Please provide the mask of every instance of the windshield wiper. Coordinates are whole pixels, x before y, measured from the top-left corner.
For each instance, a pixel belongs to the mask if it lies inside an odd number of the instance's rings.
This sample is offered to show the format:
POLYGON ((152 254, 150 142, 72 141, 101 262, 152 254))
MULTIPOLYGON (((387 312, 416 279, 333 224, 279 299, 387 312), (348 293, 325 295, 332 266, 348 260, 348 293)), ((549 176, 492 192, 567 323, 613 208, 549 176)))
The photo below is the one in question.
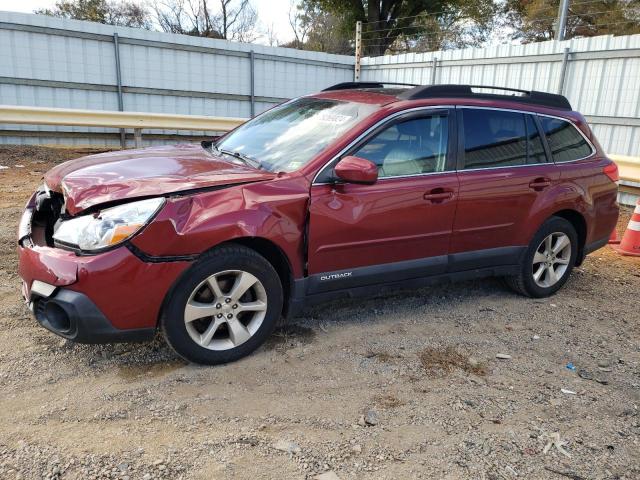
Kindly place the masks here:
POLYGON ((228 155, 241 160, 246 164, 252 167, 257 169, 261 169, 260 163, 256 160, 240 152, 235 152, 227 150, 215 148, 220 152, 224 154, 228 155))

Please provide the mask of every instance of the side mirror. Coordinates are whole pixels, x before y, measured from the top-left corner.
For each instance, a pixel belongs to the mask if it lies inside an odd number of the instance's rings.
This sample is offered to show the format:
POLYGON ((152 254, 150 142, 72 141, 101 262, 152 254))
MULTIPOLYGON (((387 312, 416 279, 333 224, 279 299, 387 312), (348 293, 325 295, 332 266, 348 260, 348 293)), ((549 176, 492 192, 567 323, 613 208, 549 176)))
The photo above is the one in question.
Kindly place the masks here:
POLYGON ((340 160, 334 168, 335 175, 341 180, 348 183, 371 184, 375 183, 378 178, 378 167, 371 161, 363 158, 352 156, 346 156, 340 160))

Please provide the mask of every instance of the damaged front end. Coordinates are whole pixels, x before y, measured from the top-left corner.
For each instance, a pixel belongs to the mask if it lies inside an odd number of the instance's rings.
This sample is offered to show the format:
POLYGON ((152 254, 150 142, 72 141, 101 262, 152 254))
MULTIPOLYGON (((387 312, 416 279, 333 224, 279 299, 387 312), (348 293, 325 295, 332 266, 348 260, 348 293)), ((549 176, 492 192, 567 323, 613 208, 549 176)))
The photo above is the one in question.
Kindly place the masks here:
POLYGON ((55 231, 56 225, 61 219, 64 213, 64 198, 62 194, 51 190, 44 184, 34 193, 25 208, 19 225, 18 236, 18 242, 20 246, 25 247, 36 246, 34 245, 54 247, 53 235, 55 231))

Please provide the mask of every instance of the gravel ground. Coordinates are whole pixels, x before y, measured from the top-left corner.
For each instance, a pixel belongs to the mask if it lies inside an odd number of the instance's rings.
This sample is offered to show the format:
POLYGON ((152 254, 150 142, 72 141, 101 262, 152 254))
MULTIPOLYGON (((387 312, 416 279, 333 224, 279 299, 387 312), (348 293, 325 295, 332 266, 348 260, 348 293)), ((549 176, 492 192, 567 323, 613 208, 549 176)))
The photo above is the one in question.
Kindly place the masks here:
MULTIPOLYGON (((0 188, 0 479, 220 479, 237 478, 266 479, 301 478, 346 479, 463 478, 486 479, 632 479, 640 477, 640 314, 637 297, 640 290, 640 259, 618 256, 608 247, 591 255, 556 296, 535 301, 514 294, 493 278, 314 308, 274 334, 268 343, 247 359, 226 366, 207 368, 182 363, 160 340, 140 345, 82 346, 61 339, 38 327, 20 298, 20 280, 16 273, 15 230, 24 202, 41 181, 42 173, 56 162, 87 153, 37 147, 0 147, 0 188)), ((630 211, 624 211, 620 226, 627 223, 630 211)))

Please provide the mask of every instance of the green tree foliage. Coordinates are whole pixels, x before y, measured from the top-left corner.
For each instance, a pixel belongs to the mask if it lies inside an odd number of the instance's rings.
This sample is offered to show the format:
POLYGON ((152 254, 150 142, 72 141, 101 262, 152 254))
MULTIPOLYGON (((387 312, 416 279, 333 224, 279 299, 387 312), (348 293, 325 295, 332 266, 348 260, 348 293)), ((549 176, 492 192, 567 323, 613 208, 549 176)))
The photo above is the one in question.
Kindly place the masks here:
MULTIPOLYGON (((640 0, 570 0, 565 38, 584 37, 609 34, 618 35, 635 34, 640 33, 640 0)), ((560 0, 509 0, 504 7, 508 26, 513 29, 512 37, 527 42, 533 42, 553 39, 554 35, 560 0)))
POLYGON ((125 0, 119 1, 95 0, 60 0, 55 3, 54 8, 37 10, 34 13, 64 18, 91 21, 105 24, 140 28, 151 29, 152 24, 149 12, 140 2, 130 1, 125 0))
POLYGON ((304 0, 301 5, 301 9, 306 12, 316 9, 331 14, 337 23, 330 33, 344 38, 353 39, 356 21, 362 21, 364 53, 368 55, 381 55, 389 51, 408 51, 477 45, 481 44, 489 35, 498 9, 495 3, 481 0, 304 0))
POLYGON ((340 54, 353 54, 353 32, 344 23, 334 12, 324 9, 315 1, 303 0, 296 9, 293 5, 289 13, 289 21, 295 36, 294 40, 282 46, 300 49, 326 52, 340 54))

